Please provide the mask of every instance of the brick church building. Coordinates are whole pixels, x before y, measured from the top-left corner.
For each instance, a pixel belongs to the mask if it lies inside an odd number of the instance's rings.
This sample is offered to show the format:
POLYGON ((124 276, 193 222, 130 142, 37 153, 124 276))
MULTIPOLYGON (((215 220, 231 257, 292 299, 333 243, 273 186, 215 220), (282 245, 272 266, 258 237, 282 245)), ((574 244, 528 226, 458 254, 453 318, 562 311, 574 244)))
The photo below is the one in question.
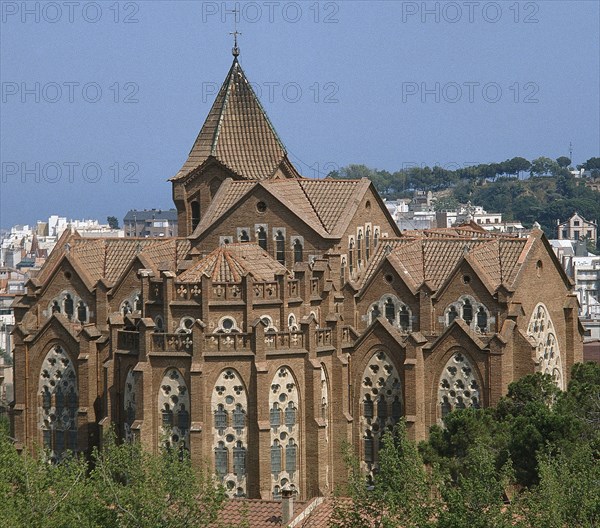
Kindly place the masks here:
POLYGON ((113 426, 123 440, 137 438, 150 451, 163 446, 189 452, 193 463, 209 462, 231 496, 277 499, 286 485, 304 499, 329 493, 347 476, 342 457, 342 444, 351 442, 368 472, 376 465, 380 433, 403 416, 413 439, 420 439, 452 409, 495 405, 513 380, 537 371, 548 372, 564 389, 572 365, 582 359, 582 334, 573 287, 541 231, 535 229, 526 239, 490 234, 474 225, 401 234, 370 180, 307 180, 297 173, 236 57, 182 169, 171 179, 179 227, 178 238, 89 239, 67 229, 39 274, 27 283, 27 293, 15 301, 15 402, 11 413, 18 448, 44 446, 55 459, 68 450, 85 451, 100 444, 104 433, 113 426))

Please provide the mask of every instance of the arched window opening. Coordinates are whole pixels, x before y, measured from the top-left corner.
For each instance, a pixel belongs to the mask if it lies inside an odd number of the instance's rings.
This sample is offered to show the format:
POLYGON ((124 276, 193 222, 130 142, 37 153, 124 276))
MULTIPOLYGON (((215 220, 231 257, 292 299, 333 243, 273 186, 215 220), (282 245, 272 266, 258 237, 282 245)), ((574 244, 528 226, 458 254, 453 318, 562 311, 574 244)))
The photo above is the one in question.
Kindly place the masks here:
POLYGON ((371 230, 369 226, 367 226, 365 234, 365 257, 367 261, 369 260, 370 256, 370 248, 371 230))
POLYGON ((54 300, 52 304, 51 310, 53 314, 56 313, 61 313, 61 309, 59 304, 58 301, 54 300))
POLYGON ((388 298, 385 303, 384 307, 385 311, 385 316, 388 321, 392 324, 394 324, 396 317, 395 309, 395 305, 392 299, 388 298))
POLYGON ((248 233, 246 230, 242 230, 240 234, 240 242, 249 242, 250 238, 248 233))
POLYGON ((465 299, 464 304, 462 310, 463 319, 467 325, 470 325, 473 319, 473 308, 471 303, 469 299, 465 299))
POLYGON ((358 261, 357 265, 360 266, 362 265, 362 247, 363 235, 362 230, 358 230, 357 241, 357 257, 358 261))
POLYGON ((141 294, 136 294, 133 301, 133 310, 136 312, 141 312, 142 310, 142 303, 141 294))
POLYGON ((453 305, 452 305, 449 310, 448 313, 448 325, 452 324, 454 320, 458 317, 458 313, 455 306, 453 305))
POLYGON ((258 244, 263 250, 267 250, 267 234, 265 229, 261 226, 259 228, 257 232, 258 244))
POLYGON ((381 314, 378 304, 374 304, 371 309, 370 316, 370 322, 372 322, 378 318, 381 314))
POLYGON ((379 231, 380 230, 376 229, 374 231, 374 246, 375 248, 378 246, 379 236, 379 231))
POLYGON ((477 315, 477 326, 479 330, 479 331, 483 333, 487 331, 488 319, 487 314, 484 308, 485 307, 480 306, 478 310, 477 315))
POLYGON ((407 306, 402 306, 402 307, 399 313, 399 322, 400 328, 404 331, 408 331, 410 326, 410 315, 407 306))
POLYGON ((377 446, 384 431, 395 424, 401 417, 403 413, 401 384, 398 372, 387 354, 383 350, 373 354, 364 371, 360 388, 361 411, 359 416, 360 432, 364 447, 363 456, 363 467, 371 477, 377 466, 377 446))
POLYGON ((296 239, 293 246, 294 254, 294 263, 298 263, 303 261, 303 247, 302 243, 300 239, 296 239))
POLYGON ((132 313, 132 309, 131 304, 129 301, 124 301, 121 306, 121 313, 124 317, 125 316, 128 314, 132 313))
POLYGON ((280 264, 285 264, 285 238, 282 231, 277 231, 275 241, 276 239, 276 259, 280 264))
POLYGON ((176 368, 169 368, 163 377, 158 394, 158 409, 160 417, 159 437, 161 445, 167 448, 178 449, 182 454, 189 449, 189 413, 190 403, 188 390, 184 378, 176 368))
POLYGON ((191 204, 191 228, 192 232, 195 230, 198 225, 200 221, 200 205, 198 201, 192 201, 191 204))
POLYGON ((73 299, 71 295, 67 293, 68 294, 65 294, 63 303, 64 307, 64 311, 68 319, 70 320, 73 318, 74 312, 74 303, 73 299))
POLYGON ((288 329, 291 331, 298 331, 298 327, 296 318, 294 314, 289 314, 288 319, 288 329))
POLYGON ((63 348, 57 345, 50 350, 43 361, 39 381, 39 425, 42 435, 42 442, 45 448, 49 450, 49 457, 52 462, 58 462, 64 455, 66 450, 77 451, 77 424, 78 394, 77 377, 73 363, 63 348))
POLYGON ((350 275, 353 275, 354 269, 354 241, 352 238, 349 243, 349 247, 348 251, 349 257, 349 267, 350 275))
POLYGON ((228 458, 232 454, 232 465, 227 458, 227 465, 221 460, 221 467, 217 474, 223 483, 227 494, 230 498, 246 495, 247 484, 246 480, 247 432, 247 392, 239 375, 233 368, 227 368, 221 372, 215 383, 212 394, 211 405, 214 417, 213 434, 213 446, 215 450, 219 449, 223 458, 226 449, 228 458))
POLYGON ((558 342, 556 338, 554 326, 548 310, 544 304, 541 303, 536 306, 530 319, 527 333, 537 344, 535 356, 536 366, 536 371, 551 375, 558 387, 562 390, 564 389, 561 355, 558 342))
POLYGON ((269 395, 271 435, 271 489, 274 496, 278 489, 282 489, 285 485, 298 487, 300 479, 297 457, 298 452, 298 437, 300 439, 299 394, 296 383, 291 371, 288 367, 280 367, 273 378, 269 395))
POLYGON ((341 260, 340 274, 342 281, 345 280, 346 270, 347 265, 347 261, 345 257, 344 256, 341 260))
POLYGON ((83 301, 79 301, 77 308, 77 318, 80 323, 85 323, 87 320, 87 308, 83 301))

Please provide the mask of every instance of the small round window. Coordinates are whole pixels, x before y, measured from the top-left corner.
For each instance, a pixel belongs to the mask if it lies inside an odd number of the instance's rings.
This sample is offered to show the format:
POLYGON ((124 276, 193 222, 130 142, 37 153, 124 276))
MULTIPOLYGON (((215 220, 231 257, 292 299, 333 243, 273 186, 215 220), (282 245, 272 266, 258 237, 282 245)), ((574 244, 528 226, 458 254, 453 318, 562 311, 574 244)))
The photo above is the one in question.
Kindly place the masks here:
POLYGON ((267 206, 265 202, 261 201, 260 201, 256 204, 256 208, 259 213, 263 213, 267 210, 267 206))
POLYGON ((224 318, 221 323, 222 328, 225 330, 230 330, 234 328, 235 324, 235 322, 230 318, 224 318))

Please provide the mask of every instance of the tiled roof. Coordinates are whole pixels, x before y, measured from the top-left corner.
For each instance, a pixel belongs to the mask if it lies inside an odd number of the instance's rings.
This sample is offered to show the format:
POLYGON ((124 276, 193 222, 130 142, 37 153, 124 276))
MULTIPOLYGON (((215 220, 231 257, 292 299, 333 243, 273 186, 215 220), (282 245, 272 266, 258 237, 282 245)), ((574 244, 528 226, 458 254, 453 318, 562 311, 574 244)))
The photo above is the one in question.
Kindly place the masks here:
MULTIPOLYGON (((219 513, 219 521, 213 525, 216 528, 223 525, 234 526, 247 526, 251 528, 273 528, 282 526, 282 505, 281 501, 264 500, 256 499, 231 499, 226 501, 223 508, 219 513)), ((299 501, 294 503, 294 515, 298 515, 304 509, 305 503, 299 501)))
POLYGON ((242 178, 260 180, 273 177, 282 164, 288 170, 294 170, 287 158, 286 149, 276 133, 239 63, 236 57, 201 130, 190 152, 187 160, 173 180, 183 179, 206 161, 209 157, 213 157, 242 178))
POLYGON ((333 238, 342 236, 358 205, 371 184, 369 180, 365 178, 361 180, 340 180, 276 179, 257 182, 225 180, 219 189, 207 211, 192 236, 198 237, 213 225, 237 203, 259 186, 272 196, 323 237, 333 238))
POLYGON ((104 279, 111 284, 117 281, 137 256, 156 273, 161 269, 176 271, 179 262, 185 258, 190 247, 189 241, 185 239, 169 238, 154 239, 120 238, 82 238, 75 232, 62 237, 53 250, 49 258, 36 278, 38 282, 43 283, 50 277, 63 256, 67 255, 85 276, 83 277, 92 287, 99 279, 104 279))
POLYGON ((463 258, 466 258, 483 273, 491 287, 496 288, 502 284, 511 285, 516 278, 529 238, 489 237, 487 232, 480 233, 474 230, 469 230, 469 237, 462 236, 456 229, 419 231, 419 236, 411 237, 403 233, 403 237, 395 239, 382 239, 361 281, 361 287, 364 288, 368 281, 386 258, 411 287, 416 288, 425 283, 434 290, 440 288, 463 258))
MULTIPOLYGON (((308 503, 303 511, 294 518, 289 524, 289 528, 328 528, 334 519, 334 514, 336 507, 342 509, 347 509, 352 507, 352 502, 350 498, 338 497, 330 497, 326 498, 318 497, 308 503)), ((367 521, 366 513, 363 521, 367 521)))
POLYGON ((219 247, 202 259, 195 265, 181 274, 177 280, 184 282, 197 282, 201 280, 202 275, 207 275, 217 282, 239 282, 244 274, 248 274, 256 280, 262 282, 274 280, 276 274, 289 274, 286 268, 273 258, 258 245, 251 243, 235 243, 219 247))

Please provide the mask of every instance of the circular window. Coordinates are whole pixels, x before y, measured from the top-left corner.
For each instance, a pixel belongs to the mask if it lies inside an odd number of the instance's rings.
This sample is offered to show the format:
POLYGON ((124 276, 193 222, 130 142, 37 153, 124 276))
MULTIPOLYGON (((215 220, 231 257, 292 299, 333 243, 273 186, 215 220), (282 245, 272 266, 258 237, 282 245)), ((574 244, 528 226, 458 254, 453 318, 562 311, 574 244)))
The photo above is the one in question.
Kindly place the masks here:
POLYGON ((72 276, 71 272, 67 271, 64 272, 64 277, 69 280, 72 276))
POLYGON ((186 329, 191 330, 194 324, 194 319, 190 317, 184 317, 181 322, 181 326, 186 329))
POLYGON ((221 325, 223 329, 227 330, 231 330, 235 326, 235 322, 230 318, 226 318, 222 320, 221 325))
POLYGON ((390 283, 394 282, 393 281, 393 275, 391 274, 385 274, 384 277, 385 282, 390 283))
POLYGON ((259 213, 263 213, 267 210, 267 206, 265 202, 261 201, 259 201, 256 205, 256 209, 259 213))
POLYGON ((468 275, 464 275, 462 280, 464 284, 469 284, 471 280, 471 277, 468 275))

